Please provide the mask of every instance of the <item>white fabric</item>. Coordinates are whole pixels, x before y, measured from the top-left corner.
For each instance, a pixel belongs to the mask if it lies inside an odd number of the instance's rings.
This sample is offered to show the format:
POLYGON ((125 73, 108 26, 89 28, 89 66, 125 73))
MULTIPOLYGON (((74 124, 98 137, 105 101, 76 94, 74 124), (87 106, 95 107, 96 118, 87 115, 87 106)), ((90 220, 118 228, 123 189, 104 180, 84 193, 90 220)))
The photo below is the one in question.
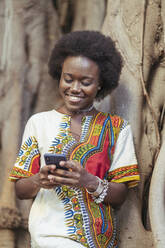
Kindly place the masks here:
MULTIPOLYGON (((60 248, 64 246, 68 248, 71 247, 76 248, 85 247, 78 243, 68 238, 68 228, 66 224, 65 212, 64 205, 54 189, 49 190, 41 189, 37 195, 35 199, 31 208, 29 219, 29 230, 31 235, 33 248, 53 248, 57 247, 60 248)), ((48 152, 53 141, 55 137, 59 134, 61 122, 64 115, 54 110, 51 111, 45 112, 33 115, 29 120, 25 128, 22 143, 24 143, 30 136, 34 136, 38 142, 38 146, 39 152, 41 156, 40 160, 42 168, 45 164, 43 155, 48 152)), ((127 166, 131 164, 136 164, 136 159, 134 151, 131 131, 130 126, 126 126, 120 133, 118 139, 110 171, 114 170, 123 166, 127 166)), ((22 168, 18 163, 17 167, 22 168)))
POLYGON ((137 164, 137 161, 135 153, 133 141, 133 137, 130 125, 128 125, 122 129, 119 134, 119 137, 118 137, 113 158, 113 162, 112 163, 109 171, 112 171, 123 167, 137 164))
MULTIPOLYGON (((37 195, 32 205, 29 217, 29 230, 33 241, 33 237, 39 247, 47 248, 52 247, 52 243, 53 237, 57 237, 59 236, 68 237, 67 232, 67 228, 65 224, 64 211, 64 205, 59 199, 54 189, 49 190, 41 189, 37 195), (51 236, 51 239, 47 238, 46 245, 43 246, 45 238, 51 236)), ((33 115, 29 120, 26 126, 23 138, 23 142, 30 136, 34 136, 37 140, 39 149, 41 156, 40 160, 41 164, 41 167, 45 165, 45 163, 43 155, 48 152, 54 138, 59 132, 59 128, 63 115, 53 110, 51 111, 45 112, 33 115)))
POLYGON ((83 246, 79 243, 70 239, 66 238, 56 237, 45 237, 41 238, 42 240, 42 246, 39 246, 34 243, 34 240, 31 244, 31 247, 34 248, 84 248, 84 246, 83 246))
POLYGON ((22 144, 30 137, 28 136, 33 136, 37 139, 39 151, 40 151, 41 159, 40 157, 41 167, 45 165, 44 156, 45 153, 48 152, 50 145, 59 132, 60 124, 63 116, 64 115, 54 110, 53 110, 51 111, 50 111, 38 113, 32 116, 28 121, 25 127, 22 143, 22 144))

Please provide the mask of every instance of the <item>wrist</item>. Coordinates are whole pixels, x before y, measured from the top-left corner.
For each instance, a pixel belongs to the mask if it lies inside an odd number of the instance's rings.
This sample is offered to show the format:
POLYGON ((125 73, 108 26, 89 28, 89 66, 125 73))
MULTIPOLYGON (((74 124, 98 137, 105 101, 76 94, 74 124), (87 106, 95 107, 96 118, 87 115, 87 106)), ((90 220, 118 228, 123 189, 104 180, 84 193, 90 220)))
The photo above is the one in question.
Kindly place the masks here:
POLYGON ((94 195, 92 196, 98 197, 102 192, 104 188, 103 181, 103 180, 96 176, 95 175, 95 179, 98 180, 96 182, 98 183, 95 183, 94 187, 90 186, 92 187, 86 187, 86 189, 88 193, 94 195))
POLYGON ((35 189, 39 191, 41 187, 40 184, 40 173, 35 174, 32 178, 31 176, 31 179, 33 184, 35 188, 35 189))
POLYGON ((91 174, 90 173, 87 179, 87 182, 85 186, 85 188, 88 190, 86 191, 93 192, 97 189, 97 188, 99 184, 99 181, 97 177, 91 174))

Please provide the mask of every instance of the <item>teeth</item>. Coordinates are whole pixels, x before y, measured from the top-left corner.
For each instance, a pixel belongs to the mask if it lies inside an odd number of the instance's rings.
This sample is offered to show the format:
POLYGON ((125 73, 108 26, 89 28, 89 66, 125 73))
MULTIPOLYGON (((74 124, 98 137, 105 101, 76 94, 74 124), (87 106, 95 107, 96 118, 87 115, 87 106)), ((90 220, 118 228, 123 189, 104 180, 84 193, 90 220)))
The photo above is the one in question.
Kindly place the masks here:
POLYGON ((78 100, 82 98, 75 96, 74 96, 72 96, 68 97, 72 100, 78 100))

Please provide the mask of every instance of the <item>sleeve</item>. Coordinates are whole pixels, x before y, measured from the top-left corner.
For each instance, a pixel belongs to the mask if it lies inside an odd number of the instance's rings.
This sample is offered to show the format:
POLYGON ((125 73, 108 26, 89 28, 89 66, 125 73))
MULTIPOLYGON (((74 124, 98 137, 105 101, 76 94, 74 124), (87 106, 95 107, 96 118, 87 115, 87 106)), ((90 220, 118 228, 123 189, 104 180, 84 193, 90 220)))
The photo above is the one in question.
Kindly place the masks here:
POLYGON ((19 151, 18 156, 15 163, 13 168, 9 176, 9 180, 14 181, 18 179, 23 178, 29 177, 39 172, 40 168, 40 154, 38 146, 38 143, 35 134, 35 130, 34 125, 32 121, 32 118, 30 118, 25 127, 24 134, 23 133, 22 143, 19 151))
POLYGON ((140 179, 135 151, 133 142, 133 138, 131 129, 130 125, 126 125, 120 132, 116 143, 115 150, 112 163, 108 173, 108 180, 112 182, 120 183, 127 182, 129 188, 133 187, 137 185, 140 179))

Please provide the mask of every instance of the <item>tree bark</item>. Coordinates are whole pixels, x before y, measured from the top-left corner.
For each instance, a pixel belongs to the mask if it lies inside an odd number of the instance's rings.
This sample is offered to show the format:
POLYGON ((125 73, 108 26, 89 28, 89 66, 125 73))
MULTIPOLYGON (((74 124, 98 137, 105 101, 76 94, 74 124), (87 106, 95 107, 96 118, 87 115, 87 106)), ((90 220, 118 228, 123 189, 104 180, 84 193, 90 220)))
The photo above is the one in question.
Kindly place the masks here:
POLYGON ((155 169, 161 167, 163 162, 161 153, 159 154, 163 142, 162 129, 164 125, 164 121, 159 122, 164 119, 163 105, 165 101, 163 79, 165 75, 164 69, 164 50, 165 46, 163 36, 164 18, 162 18, 164 11, 164 3, 160 1, 118 1, 114 2, 109 0, 108 3, 107 15, 102 29, 103 33, 110 35, 115 42, 123 57, 125 62, 119 86, 113 93, 110 100, 111 111, 117 113, 130 121, 132 126, 141 175, 141 182, 138 189, 130 190, 128 199, 119 212, 120 220, 120 247, 126 247, 130 248, 139 247, 164 247, 164 229, 162 222, 156 221, 157 215, 164 216, 165 207, 163 203, 164 191, 164 186, 162 182, 158 191, 158 183, 159 179, 164 177, 163 169, 155 169), (161 207, 154 203, 157 191, 157 198, 162 199, 159 203, 161 207), (150 201, 150 213, 148 213, 148 205, 150 201), (148 199, 149 191, 150 189, 150 195, 148 199))
POLYGON ((89 0, 80 1, 82 0, 77 0, 74 7, 75 9, 75 14, 72 29, 72 31, 81 30, 100 30, 102 26, 106 10, 106 5, 105 0, 99 1, 101 0, 93 0, 87 1, 89 0))
POLYGON ((15 160, 21 140, 22 133, 26 122, 31 114, 41 111, 45 111, 57 107, 61 104, 57 83, 49 78, 47 64, 50 53, 55 43, 63 33, 76 30, 100 30, 106 35, 110 35, 115 42, 124 59, 124 63, 119 86, 112 94, 96 105, 100 110, 118 114, 129 121, 132 127, 141 176, 141 181, 138 188, 130 190, 127 200, 118 212, 120 230, 120 248, 130 248, 145 247, 164 248, 165 243, 164 226, 165 217, 164 194, 164 181, 165 175, 164 166, 165 132, 165 86, 164 82, 165 74, 165 35, 165 0, 126 0, 122 1, 118 0, 83 0, 54 0, 50 1, 24 0, 0 0, 0 7, 0 118, 0 157, 1 161, 0 172, 1 185, 0 190, 0 247, 15 248, 27 248, 31 245, 27 229, 27 223, 31 201, 19 201, 15 195, 14 186, 7 178, 15 160))
MULTIPOLYGON (((30 201, 16 201, 14 189, 14 184, 8 181, 9 173, 14 163, 20 142, 20 138, 22 135, 22 131, 29 115, 41 108, 45 110, 52 105, 49 101, 56 97, 57 102, 54 101, 53 106, 58 105, 58 92, 52 90, 54 83, 47 75, 47 59, 51 49, 55 42, 60 37, 60 31, 58 23, 58 18, 50 0, 48 3, 43 0, 38 1, 36 0, 27 1, 11 0, 0 1, 1 21, 0 31, 1 36, 0 65, 0 87, 1 91, 0 100, 1 107, 0 112, 0 156, 2 165, 0 177, 1 181, 0 200, 0 247, 15 248, 15 237, 14 232, 15 228, 21 227, 27 230, 27 220, 29 212, 30 201), (48 99, 47 103, 43 100, 46 98, 48 99), (46 88, 45 82, 49 85, 46 88), (47 98, 46 92, 49 96, 47 98)), ((29 247, 29 241, 23 241, 21 235, 17 235, 17 247, 29 247)))

